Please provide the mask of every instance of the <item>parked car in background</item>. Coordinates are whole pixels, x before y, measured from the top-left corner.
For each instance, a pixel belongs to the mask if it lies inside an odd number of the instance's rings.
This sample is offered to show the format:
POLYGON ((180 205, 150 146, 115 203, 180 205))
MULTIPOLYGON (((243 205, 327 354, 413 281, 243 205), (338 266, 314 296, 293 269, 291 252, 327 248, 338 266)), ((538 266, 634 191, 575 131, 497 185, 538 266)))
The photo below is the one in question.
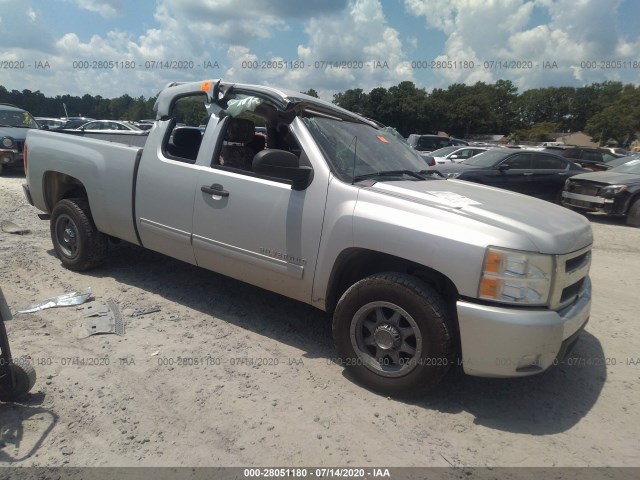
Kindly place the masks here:
POLYGON ((593 171, 602 171, 607 170, 612 167, 607 165, 607 162, 621 156, 603 148, 582 147, 574 146, 558 147, 560 146, 552 146, 544 149, 543 151, 553 153, 568 158, 586 168, 593 171))
POLYGON ((63 128, 66 123, 64 119, 57 118, 41 117, 35 117, 36 120, 40 127, 44 129, 55 130, 63 128))
POLYGON ((76 129, 81 126, 87 123, 87 122, 95 120, 94 118, 86 117, 78 116, 80 117, 66 117, 62 118, 65 122, 63 129, 76 129))
POLYGON ((430 152, 444 147, 457 145, 461 146, 468 145, 468 142, 462 140, 439 135, 423 134, 410 134, 407 140, 411 147, 420 152, 430 152))
POLYGON ((607 162, 607 166, 608 165, 612 168, 617 167, 633 160, 638 159, 638 156, 631 155, 627 155, 629 156, 626 156, 615 158, 607 162))
POLYGON ((605 172, 595 172, 578 175, 566 181, 562 197, 562 205, 574 209, 596 212, 602 212, 610 215, 625 216, 628 225, 640 228, 640 159, 635 158, 605 172))
POLYGON ((628 155, 631 153, 627 149, 619 147, 602 147, 603 150, 606 150, 614 154, 619 155, 628 155))
POLYGON ((108 120, 94 120, 83 125, 76 129, 88 133, 120 133, 141 134, 145 131, 129 122, 108 120))
POLYGON ((39 129, 39 125, 29 112, 14 105, 8 104, 0 103, 0 175, 5 167, 22 166, 23 160, 23 152, 24 144, 28 131, 32 129, 39 129))
POLYGON ((136 122, 133 122, 134 125, 143 130, 150 130, 153 126, 155 122, 154 120, 150 119, 144 119, 136 122))
POLYGON ((564 158, 553 154, 530 150, 497 149, 484 152, 470 158, 459 164, 453 164, 438 166, 437 170, 449 179, 465 180, 497 187, 532 196, 545 200, 560 203, 565 180, 571 176, 590 171, 564 158))
POLYGON ((428 161, 429 166, 442 164, 455 163, 459 163, 478 154, 489 150, 489 147, 475 147, 467 146, 463 147, 457 146, 448 146, 429 153, 421 155, 426 159, 432 158, 434 162, 428 161))

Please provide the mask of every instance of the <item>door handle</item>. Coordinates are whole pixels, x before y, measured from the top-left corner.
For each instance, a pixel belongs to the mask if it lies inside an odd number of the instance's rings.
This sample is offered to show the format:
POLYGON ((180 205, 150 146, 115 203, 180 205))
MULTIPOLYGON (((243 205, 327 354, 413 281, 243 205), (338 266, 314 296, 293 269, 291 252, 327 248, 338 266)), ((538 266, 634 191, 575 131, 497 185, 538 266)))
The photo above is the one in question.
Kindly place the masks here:
POLYGON ((212 184, 211 186, 207 186, 205 185, 201 186, 201 191, 205 193, 217 196, 223 197, 227 197, 229 196, 229 192, 223 189, 223 186, 219 184, 212 184))
POLYGON ((525 172, 524 174, 525 176, 529 176, 533 175, 533 172, 525 172))

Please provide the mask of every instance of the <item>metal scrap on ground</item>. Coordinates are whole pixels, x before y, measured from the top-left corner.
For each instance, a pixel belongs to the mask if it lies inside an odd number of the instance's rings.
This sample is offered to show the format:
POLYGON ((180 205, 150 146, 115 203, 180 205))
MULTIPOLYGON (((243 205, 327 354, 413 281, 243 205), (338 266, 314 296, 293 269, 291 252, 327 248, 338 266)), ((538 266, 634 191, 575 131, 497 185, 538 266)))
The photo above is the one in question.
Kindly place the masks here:
POLYGON ((90 318, 86 322, 82 324, 82 328, 78 334, 79 339, 98 334, 116 334, 122 336, 125 334, 125 323, 118 306, 113 299, 109 299, 106 303, 97 303, 78 308, 81 312, 81 316, 90 318))
POLYGON ((31 313, 50 308, 68 306, 79 305, 85 303, 92 295, 92 291, 90 287, 83 293, 79 292, 72 292, 64 294, 44 300, 17 311, 17 313, 31 313))

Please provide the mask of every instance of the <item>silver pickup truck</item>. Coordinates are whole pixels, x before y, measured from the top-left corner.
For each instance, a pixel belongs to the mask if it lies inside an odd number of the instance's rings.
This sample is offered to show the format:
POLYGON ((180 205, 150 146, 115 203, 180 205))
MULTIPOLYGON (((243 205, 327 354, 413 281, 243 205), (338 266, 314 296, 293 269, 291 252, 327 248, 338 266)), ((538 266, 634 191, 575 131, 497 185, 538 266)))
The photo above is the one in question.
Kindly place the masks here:
POLYGON ((211 81, 169 84, 159 95, 156 105, 157 119, 143 148, 43 131, 30 131, 25 147, 26 197, 31 204, 50 215, 51 238, 62 265, 78 272, 97 266, 106 257, 110 239, 120 239, 307 303, 333 315, 333 337, 340 362, 365 386, 390 395, 414 394, 435 385, 453 364, 460 363, 469 375, 496 377, 518 377, 545 371, 569 350, 588 321, 591 301, 590 268, 592 235, 589 223, 582 216, 547 202, 476 184, 443 179, 425 170, 424 160, 388 128, 316 98, 271 87, 211 81), (186 118, 201 128, 176 126, 186 118))

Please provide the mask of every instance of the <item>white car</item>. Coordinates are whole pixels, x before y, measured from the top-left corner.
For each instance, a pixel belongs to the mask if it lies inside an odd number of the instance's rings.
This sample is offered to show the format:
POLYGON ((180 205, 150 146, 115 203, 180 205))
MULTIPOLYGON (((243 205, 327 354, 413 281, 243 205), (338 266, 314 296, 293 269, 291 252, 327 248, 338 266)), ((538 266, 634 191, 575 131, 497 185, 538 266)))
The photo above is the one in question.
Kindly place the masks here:
POLYGON ((481 153, 490 149, 489 147, 465 146, 466 147, 454 146, 448 146, 429 153, 428 156, 433 158, 434 162, 429 162, 430 165, 434 165, 454 163, 459 163, 477 154, 481 153))
POLYGON ((142 135, 145 131, 129 122, 108 120, 95 120, 87 123, 76 129, 77 130, 92 133, 113 133, 136 134, 142 135))

